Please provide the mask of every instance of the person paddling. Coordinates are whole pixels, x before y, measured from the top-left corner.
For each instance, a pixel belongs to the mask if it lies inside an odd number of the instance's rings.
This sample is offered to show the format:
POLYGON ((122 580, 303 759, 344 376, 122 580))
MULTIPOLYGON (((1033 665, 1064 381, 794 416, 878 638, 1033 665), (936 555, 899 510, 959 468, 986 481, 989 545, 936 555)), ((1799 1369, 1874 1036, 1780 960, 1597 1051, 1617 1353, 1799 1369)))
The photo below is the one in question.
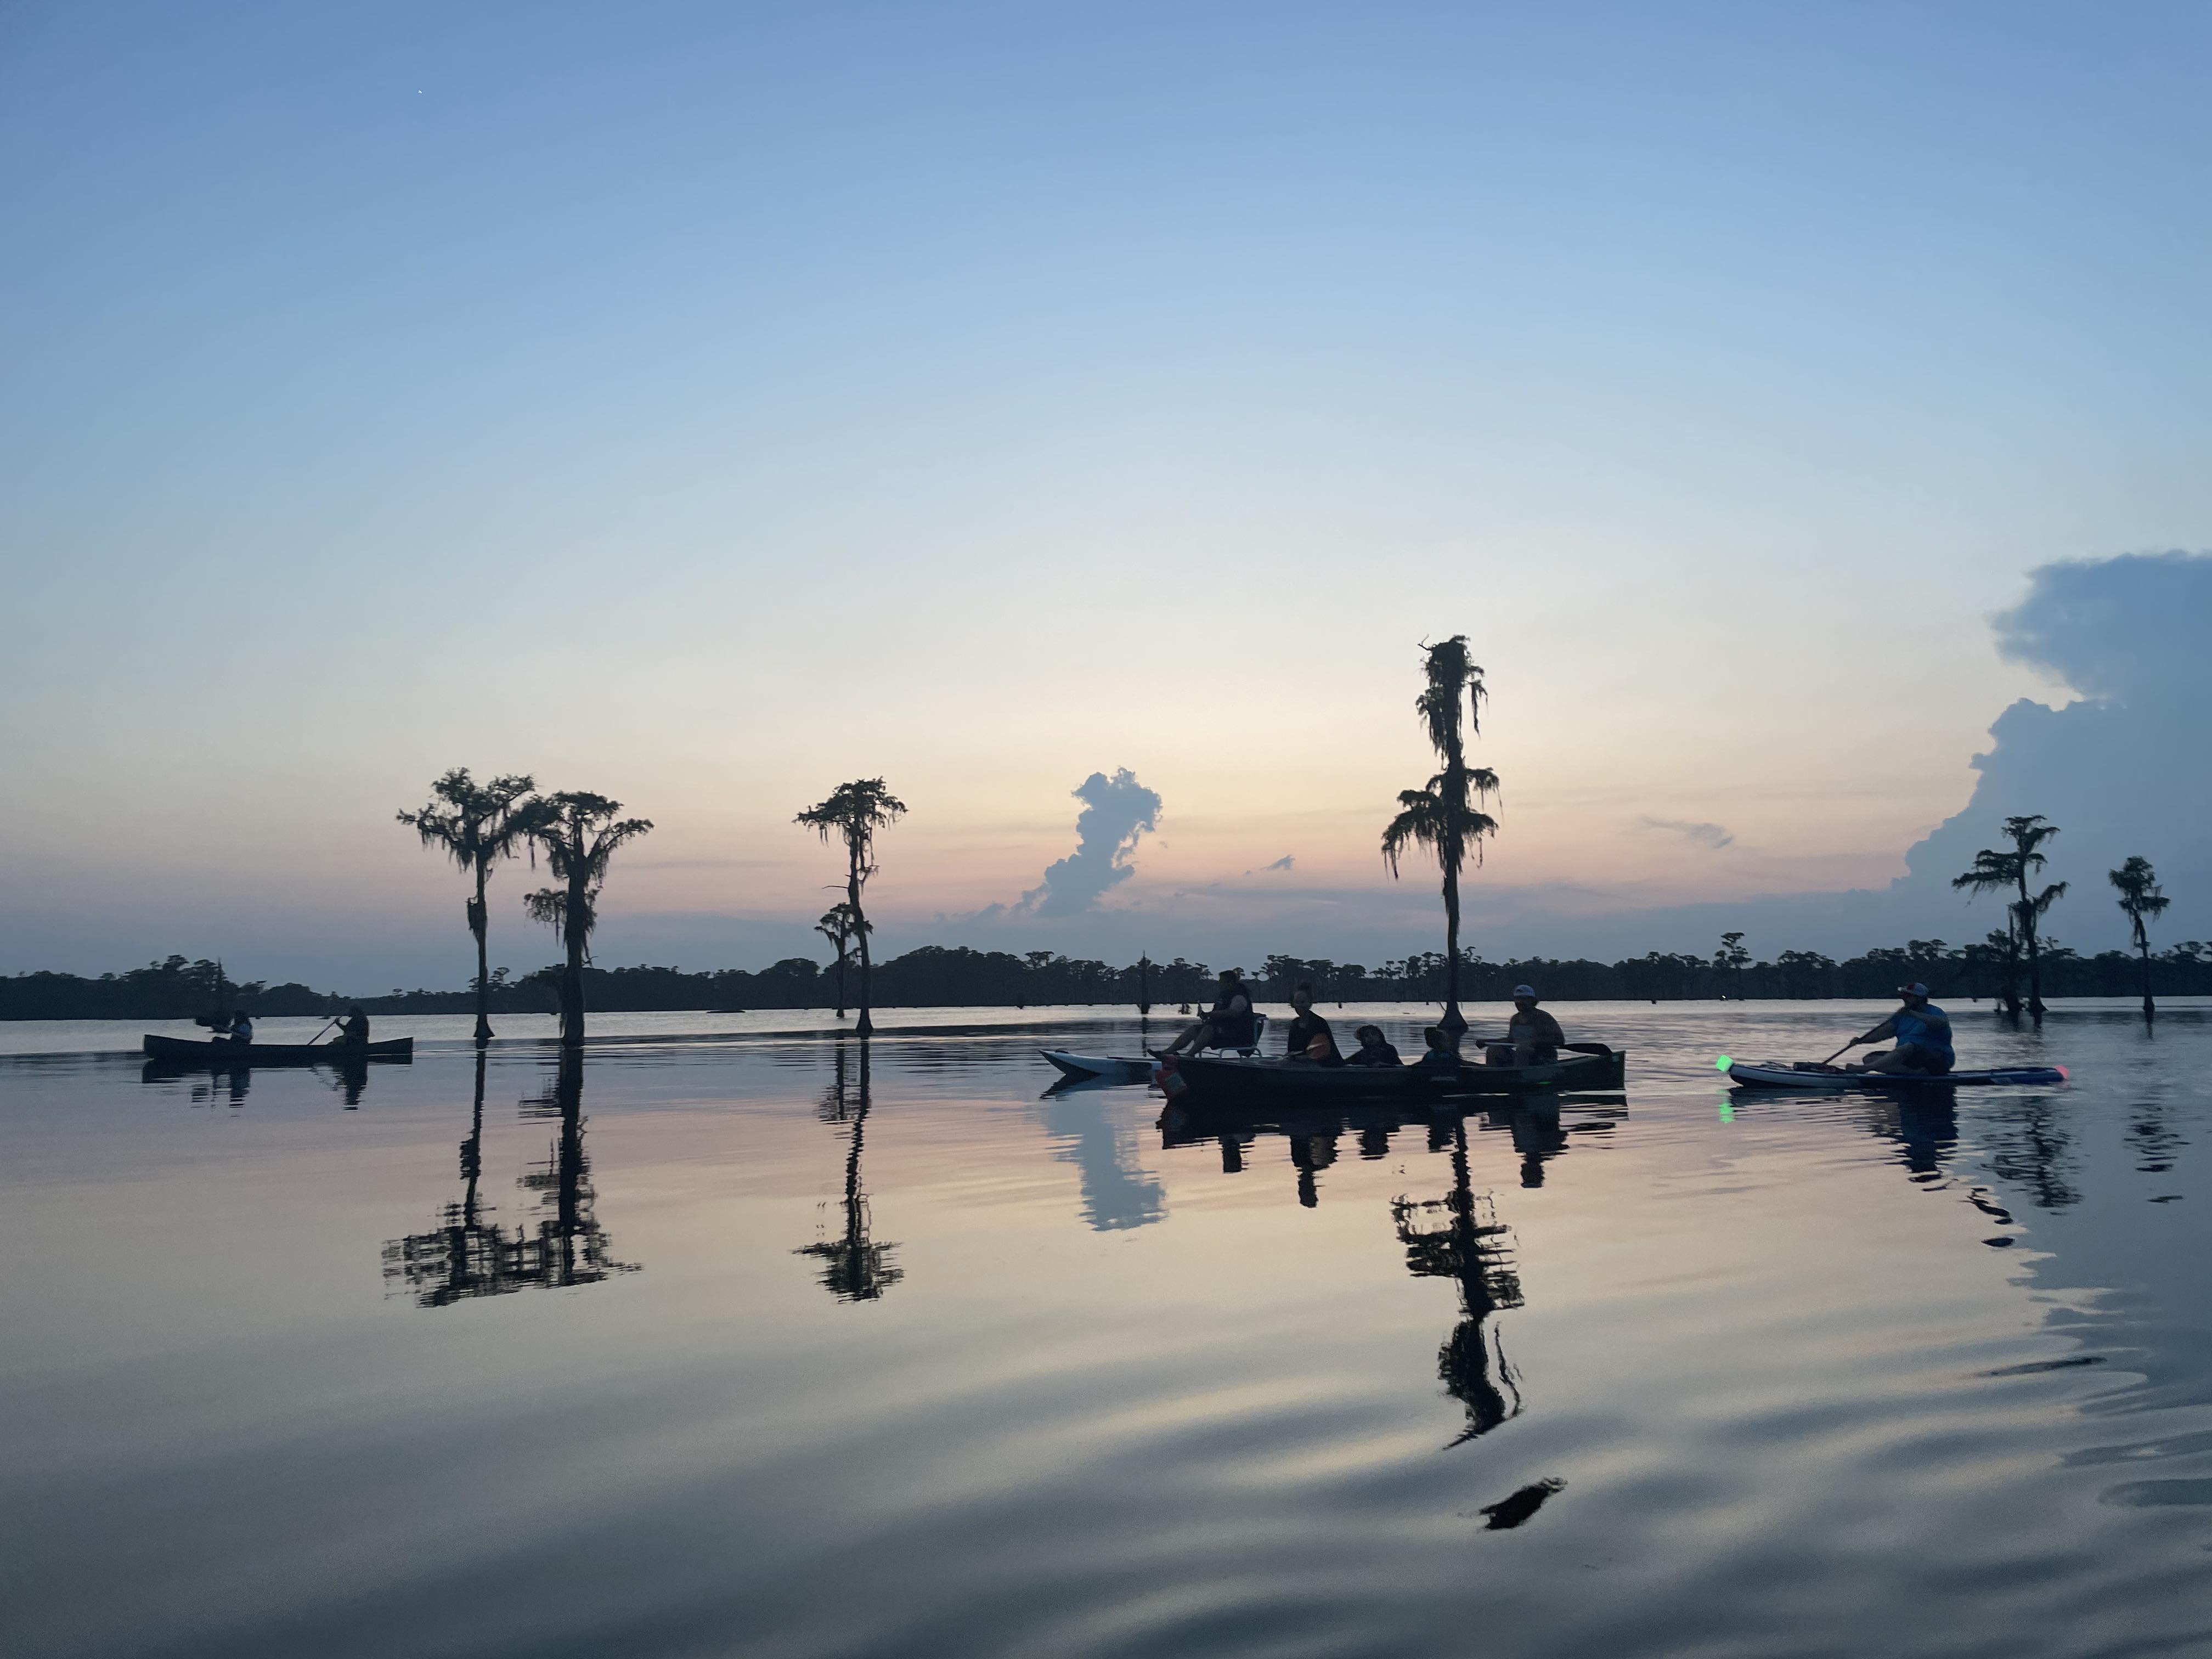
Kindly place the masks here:
POLYGON ((1875 1028, 1853 1042, 1851 1047, 1894 1037, 1897 1047, 1869 1054, 1864 1061, 1844 1068, 1852 1073, 1944 1074, 1953 1071, 1954 1059, 1950 1024, 1944 1012, 1930 1001, 1928 986, 1917 981, 1899 988, 1902 1006, 1875 1028))
POLYGON ((1513 988, 1514 1012, 1509 1023, 1506 1043, 1488 1045, 1485 1056, 1489 1064, 1523 1066, 1556 1061, 1566 1036, 1555 1017, 1537 1006, 1539 1000, 1533 987, 1523 983, 1513 988))
POLYGON ((234 1046, 251 1046, 253 1037, 253 1025, 250 1015, 241 1009, 232 1015, 224 1030, 222 1040, 234 1046))
POLYGON ((1251 1047, 1256 1040, 1252 998, 1237 969, 1224 969, 1218 975, 1218 992, 1212 1008, 1161 1052, 1164 1058, 1212 1047, 1236 1048, 1251 1047))
POLYGON ((343 1047, 366 1047, 369 1040, 370 1021, 365 1012, 357 1005, 350 1006, 338 1022, 337 1045, 343 1047))

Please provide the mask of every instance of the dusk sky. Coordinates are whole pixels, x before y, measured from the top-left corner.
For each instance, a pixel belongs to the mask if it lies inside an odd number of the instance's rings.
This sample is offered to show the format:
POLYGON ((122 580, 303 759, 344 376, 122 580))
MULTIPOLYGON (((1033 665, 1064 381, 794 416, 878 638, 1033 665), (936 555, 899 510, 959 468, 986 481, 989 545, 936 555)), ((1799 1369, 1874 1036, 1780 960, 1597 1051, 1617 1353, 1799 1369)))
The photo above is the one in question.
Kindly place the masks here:
MULTIPOLYGON (((8 601, 0 969, 118 969, 173 951, 343 988, 464 982, 463 883, 392 820, 450 765, 610 793, 659 827, 617 860, 595 950, 600 962, 753 967, 809 948, 839 861, 790 821, 843 779, 880 774, 908 805, 869 894, 883 939, 1254 963, 1268 950, 1376 960, 1443 943, 1427 868, 1391 882, 1376 848, 1395 794, 1433 769, 1412 713, 1422 640, 1467 633, 1492 689, 1477 757, 1504 778, 1503 830, 1470 883, 1471 949, 1622 953, 1703 940, 1707 904, 1884 888, 1987 777, 2082 823, 2120 787, 1971 764, 2009 706, 2092 699, 2153 745, 2096 745, 2205 769, 2205 561, 2048 568, 2211 545, 2212 9, 1914 6, 12 6, 0 12, 0 544, 8 601), (2070 629, 2112 593, 2128 625, 2077 650, 2070 629), (1109 840, 1158 802, 1118 876, 1109 840)), ((526 969, 554 958, 518 866, 494 885, 492 960, 526 969)), ((1760 951, 1982 931, 1946 890, 1939 913, 1862 938, 1835 912, 1760 951)), ((2052 929, 2089 949, 2122 942, 2100 861, 2069 867, 2080 890, 2052 929)), ((2081 859, 2141 829, 2154 853, 2203 828, 2112 811, 2081 859)), ((2212 924, 2205 896, 2170 878, 2177 936, 2212 924)), ((1996 752, 2017 757, 2047 728, 2016 714, 1996 752)))

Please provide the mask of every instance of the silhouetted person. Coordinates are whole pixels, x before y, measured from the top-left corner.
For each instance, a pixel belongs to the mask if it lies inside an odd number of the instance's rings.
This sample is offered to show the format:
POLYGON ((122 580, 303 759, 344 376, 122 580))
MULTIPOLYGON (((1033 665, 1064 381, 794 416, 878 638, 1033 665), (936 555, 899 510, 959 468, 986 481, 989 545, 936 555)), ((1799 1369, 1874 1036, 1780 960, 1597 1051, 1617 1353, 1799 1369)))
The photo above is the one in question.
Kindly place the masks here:
POLYGON ((1896 1048, 1869 1053, 1863 1062, 1846 1066, 1846 1071, 1939 1075, 1951 1072, 1954 1064, 1951 1028, 1945 1012, 1930 1002, 1927 986, 1916 982, 1899 988, 1900 1008, 1856 1041, 1860 1044, 1895 1037, 1896 1048))
POLYGON ((235 1046, 250 1046, 253 1039, 253 1025, 250 1015, 241 1009, 232 1015, 225 1028, 221 1040, 235 1046))
POLYGON ((349 1007, 338 1022, 337 1044, 349 1047, 366 1047, 369 1040, 370 1021, 363 1010, 357 1005, 349 1007))
POLYGON ((1346 1063, 1337 1048, 1329 1022, 1313 1010, 1314 995, 1310 982, 1301 981, 1294 988, 1291 1000, 1295 1016, 1288 1030, 1285 1060, 1334 1066, 1346 1063))
POLYGON ((1506 1043, 1489 1045, 1486 1057, 1490 1064, 1525 1066, 1555 1061, 1566 1038, 1556 1018, 1538 1006, 1538 996, 1532 987, 1524 983, 1514 988, 1514 1012, 1509 1022, 1506 1043))
POLYGON ((1372 1024, 1364 1024, 1357 1029, 1354 1034, 1358 1048, 1344 1060, 1347 1066, 1358 1066, 1397 1068, 1403 1063, 1398 1051, 1386 1040, 1381 1028, 1372 1024))
POLYGON ((1417 1069, 1455 1076, 1461 1067, 1461 1058, 1448 1033, 1440 1026, 1431 1026, 1424 1029, 1423 1036, 1427 1049, 1414 1063, 1417 1069))
POLYGON ((1257 1038, 1252 998, 1237 969, 1223 969, 1218 975, 1218 990, 1212 1009, 1175 1040, 1163 1054, 1171 1055, 1184 1052, 1195 1053, 1210 1047, 1235 1048, 1252 1046, 1257 1038))

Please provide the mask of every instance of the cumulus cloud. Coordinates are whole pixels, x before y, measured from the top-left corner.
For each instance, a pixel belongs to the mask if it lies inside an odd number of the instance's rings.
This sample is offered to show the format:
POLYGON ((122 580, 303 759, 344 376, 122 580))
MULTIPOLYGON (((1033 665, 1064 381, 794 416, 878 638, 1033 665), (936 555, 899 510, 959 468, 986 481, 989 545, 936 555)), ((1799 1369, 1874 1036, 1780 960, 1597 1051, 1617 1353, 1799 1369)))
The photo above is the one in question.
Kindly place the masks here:
POLYGON ((1126 767, 1110 776, 1096 771, 1072 793, 1085 805, 1077 819, 1078 845, 1074 852, 1048 866, 1039 886, 1024 894, 1016 911, 1043 917, 1068 916, 1095 910, 1104 894, 1134 873, 1133 854, 1142 834, 1155 830, 1162 803, 1158 793, 1143 786, 1126 767))
POLYGON ((1713 823, 1676 820, 1645 816, 1640 819, 1641 828, 1679 834, 1686 839, 1716 850, 1729 847, 1734 841, 1733 834, 1723 826, 1713 823))
POLYGON ((2147 708, 2179 698, 2200 702, 2212 680, 2204 647, 2212 632, 2212 556, 2172 551, 2053 563, 2030 572, 2031 592, 2021 604, 1992 619, 2001 653, 2065 683, 2087 698, 2147 708))
MULTIPOLYGON (((2028 597, 1992 621, 2001 651, 2081 692, 2083 699, 2057 708, 2025 698, 2004 711, 1991 727, 1992 746, 1972 762, 1979 775, 1971 801, 1906 854, 1911 874, 1895 885, 1929 908, 1948 896, 1949 878, 1966 867, 1978 848, 1996 845, 2001 820, 2014 814, 2043 814, 2063 830, 2048 849, 2051 878, 2071 880, 2075 890, 2051 917, 2054 933, 2110 944, 2121 928, 2106 887, 2106 872, 2135 853, 2151 858, 2176 904, 2164 933, 2172 939, 2204 925, 2204 895, 2212 871, 2202 827, 2212 815, 2212 778, 2203 763, 2212 737, 2212 556, 2172 552, 2055 563, 2031 571, 2028 597)), ((1986 902, 1973 913, 1996 927, 2002 916, 1986 902)))

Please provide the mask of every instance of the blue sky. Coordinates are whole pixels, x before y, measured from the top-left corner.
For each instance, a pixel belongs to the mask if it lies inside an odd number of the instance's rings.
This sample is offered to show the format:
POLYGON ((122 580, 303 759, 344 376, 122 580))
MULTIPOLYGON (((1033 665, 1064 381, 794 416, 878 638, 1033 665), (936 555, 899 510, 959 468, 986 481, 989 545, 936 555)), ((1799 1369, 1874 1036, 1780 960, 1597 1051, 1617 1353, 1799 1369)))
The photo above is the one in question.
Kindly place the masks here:
MULTIPOLYGON (((0 555, 12 604, 3 762, 18 791, 0 966, 111 967, 173 948, 331 979, 450 978, 459 887, 389 821, 451 763, 613 793, 661 826, 610 888, 603 953, 713 966, 800 950, 832 871, 788 818, 842 778, 881 772, 911 804, 877 889, 888 942, 918 941, 1030 890, 1075 846, 1073 788, 1126 766, 1164 805, 1100 912, 1005 923, 1021 948, 1110 949, 1139 923, 1200 955, 1341 951, 1422 921, 1417 881, 1389 885, 1373 847, 1394 792, 1425 775, 1408 702, 1419 639, 1467 631, 1495 687, 1486 757, 1507 780, 1506 827, 1482 876, 1538 947, 1560 894, 1579 948, 1647 948, 1636 918, 1657 908, 1880 884, 1972 794, 1989 724, 2023 693, 2063 701, 1984 625, 2052 561, 2209 544, 2210 12, 2193 6, 836 8, 28 6, 0 17, 0 555), (1650 826, 1722 824, 1728 847, 1650 826)), ((515 908, 504 937, 518 966, 550 955, 515 908)))

